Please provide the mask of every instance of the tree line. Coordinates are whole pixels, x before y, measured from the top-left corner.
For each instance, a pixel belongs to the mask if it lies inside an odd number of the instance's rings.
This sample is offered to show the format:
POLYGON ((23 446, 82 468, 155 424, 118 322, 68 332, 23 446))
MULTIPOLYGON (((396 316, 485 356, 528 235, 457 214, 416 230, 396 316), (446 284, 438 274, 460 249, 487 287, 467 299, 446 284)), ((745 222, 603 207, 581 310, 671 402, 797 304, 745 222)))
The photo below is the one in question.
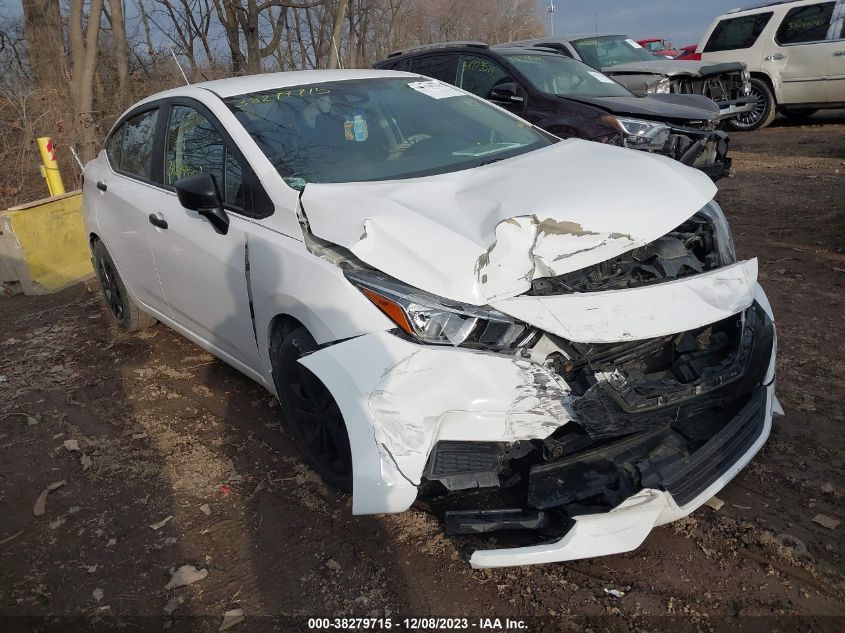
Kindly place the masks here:
POLYGON ((70 187, 78 174, 68 149, 73 146, 83 162, 95 156, 109 127, 124 109, 143 96, 184 83, 263 72, 343 67, 354 68, 368 67, 394 50, 416 45, 455 40, 480 40, 491 44, 540 35, 543 31, 534 0, 21 0, 20 10, 0 9, 0 208, 43 195, 34 137, 51 135, 58 141, 60 164, 70 187))

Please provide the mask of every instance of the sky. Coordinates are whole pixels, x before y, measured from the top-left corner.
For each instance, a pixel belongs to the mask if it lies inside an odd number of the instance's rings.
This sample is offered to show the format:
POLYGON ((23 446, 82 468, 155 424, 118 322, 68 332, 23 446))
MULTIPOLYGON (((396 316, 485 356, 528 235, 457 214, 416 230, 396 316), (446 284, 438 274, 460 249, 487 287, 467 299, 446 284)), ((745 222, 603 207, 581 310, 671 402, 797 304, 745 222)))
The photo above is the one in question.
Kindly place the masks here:
MULTIPOLYGON (((715 18, 730 9, 756 4, 756 0, 554 0, 554 31, 556 35, 596 32, 596 18, 599 32, 627 34, 635 39, 664 38, 671 40, 675 46, 683 46, 696 43, 715 18)), ((535 0, 541 9, 541 16, 548 31, 549 20, 546 11, 550 0, 535 0)))

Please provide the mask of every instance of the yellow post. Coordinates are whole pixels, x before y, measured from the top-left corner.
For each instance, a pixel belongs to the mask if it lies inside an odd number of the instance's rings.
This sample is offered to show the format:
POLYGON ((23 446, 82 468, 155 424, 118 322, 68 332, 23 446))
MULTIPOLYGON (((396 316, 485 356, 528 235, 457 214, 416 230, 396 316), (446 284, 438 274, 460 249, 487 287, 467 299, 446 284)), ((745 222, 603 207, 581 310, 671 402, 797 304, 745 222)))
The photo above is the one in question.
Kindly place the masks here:
POLYGON ((47 182, 50 195, 53 196, 63 195, 65 191, 55 154, 55 147, 51 138, 47 137, 39 137, 37 140, 43 164, 41 171, 47 182))

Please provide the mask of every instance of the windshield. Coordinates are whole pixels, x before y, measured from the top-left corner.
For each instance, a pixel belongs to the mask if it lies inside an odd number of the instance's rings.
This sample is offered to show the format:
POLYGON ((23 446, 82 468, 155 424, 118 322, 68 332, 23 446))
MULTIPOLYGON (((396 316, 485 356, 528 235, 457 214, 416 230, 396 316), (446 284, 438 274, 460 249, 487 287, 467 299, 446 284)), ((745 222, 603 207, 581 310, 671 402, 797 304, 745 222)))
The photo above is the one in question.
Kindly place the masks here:
POLYGON ((284 88, 229 98, 225 101, 289 186, 300 189, 310 182, 337 183, 408 178, 457 171, 508 158, 550 145, 553 141, 527 124, 450 85, 432 79, 407 77, 341 81, 284 88))
POLYGON ((651 62, 655 61, 654 56, 643 48, 632 39, 613 35, 615 36, 603 36, 571 41, 582 60, 595 68, 599 69, 625 63, 647 61, 651 62))
POLYGON ((576 60, 557 55, 506 54, 505 56, 537 89, 547 93, 563 96, 606 97, 633 96, 628 90, 600 72, 576 60))

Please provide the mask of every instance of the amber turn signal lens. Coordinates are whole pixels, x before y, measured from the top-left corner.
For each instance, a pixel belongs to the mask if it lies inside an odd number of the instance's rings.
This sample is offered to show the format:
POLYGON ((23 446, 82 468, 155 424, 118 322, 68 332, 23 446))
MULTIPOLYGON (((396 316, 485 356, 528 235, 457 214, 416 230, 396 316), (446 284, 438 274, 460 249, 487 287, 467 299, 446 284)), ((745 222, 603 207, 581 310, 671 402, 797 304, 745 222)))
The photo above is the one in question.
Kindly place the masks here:
POLYGON ((404 312, 399 305, 367 288, 361 288, 361 292, 375 305, 402 329, 409 335, 413 335, 413 331, 404 312))

